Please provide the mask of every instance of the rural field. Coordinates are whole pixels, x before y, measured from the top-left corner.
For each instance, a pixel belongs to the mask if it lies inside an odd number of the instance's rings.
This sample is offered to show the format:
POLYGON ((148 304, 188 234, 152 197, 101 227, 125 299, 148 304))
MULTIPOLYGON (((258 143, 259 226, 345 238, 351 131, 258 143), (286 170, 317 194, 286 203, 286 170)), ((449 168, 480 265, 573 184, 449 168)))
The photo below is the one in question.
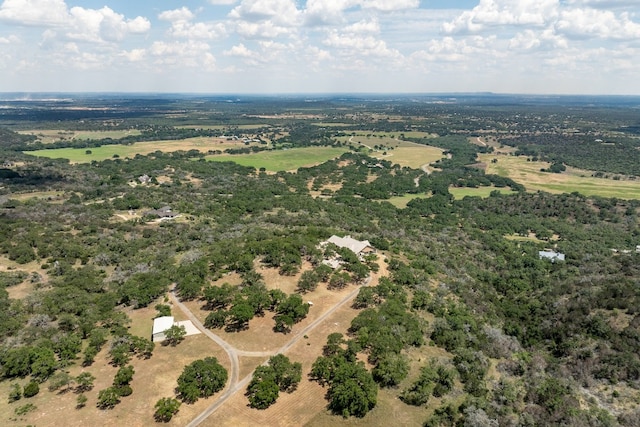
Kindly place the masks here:
POLYGON ((69 130, 47 129, 39 129, 35 130, 30 130, 18 131, 18 133, 26 135, 35 135, 40 142, 45 143, 51 143, 63 140, 95 140, 108 138, 115 139, 120 139, 127 136, 140 135, 140 131, 135 129, 106 131, 77 131, 69 130))
POLYGON ((560 174, 541 172, 540 169, 549 167, 551 163, 528 161, 526 157, 521 156, 517 157, 491 154, 479 154, 479 161, 486 166, 485 170, 486 174, 494 174, 510 178, 526 187, 527 191, 533 192, 538 191, 545 191, 556 194, 578 192, 586 196, 613 197, 623 199, 640 199, 640 182, 636 180, 597 178, 591 176, 592 172, 568 167, 566 171, 560 174), (496 163, 491 162, 496 159, 496 163))
POLYGON ((306 147, 283 150, 267 151, 257 153, 238 155, 211 155, 206 157, 207 160, 214 161, 232 161, 241 165, 254 167, 257 169, 263 168, 271 172, 296 170, 301 167, 309 167, 335 158, 348 151, 348 148, 322 147, 306 147))
MULTIPOLYGON (((397 134, 381 132, 367 134, 357 134, 353 136, 339 138, 339 140, 366 147, 372 150, 371 155, 377 158, 387 160, 404 167, 409 167, 417 169, 434 162, 444 157, 443 152, 444 150, 440 148, 397 139, 397 134), (387 148, 381 149, 375 149, 374 146, 382 146, 387 148)), ((405 136, 428 138, 429 134, 422 132, 407 132, 405 136)))
POLYGON ((509 194, 513 192, 509 187, 501 188, 490 186, 488 187, 480 187, 476 188, 464 187, 449 187, 449 191, 453 196, 457 200, 462 199, 467 196, 474 197, 480 197, 484 198, 489 196, 493 191, 497 191, 503 194, 509 194))
POLYGON ((140 142, 128 145, 115 144, 89 148, 65 148, 45 150, 28 151, 24 153, 42 157, 69 159, 71 163, 88 163, 92 161, 100 161, 112 158, 115 156, 121 158, 133 158, 136 154, 145 155, 158 151, 167 152, 197 150, 206 154, 209 150, 224 150, 230 148, 240 148, 245 147, 244 143, 240 141, 228 141, 222 138, 198 137, 181 140, 164 140, 144 142, 140 142))

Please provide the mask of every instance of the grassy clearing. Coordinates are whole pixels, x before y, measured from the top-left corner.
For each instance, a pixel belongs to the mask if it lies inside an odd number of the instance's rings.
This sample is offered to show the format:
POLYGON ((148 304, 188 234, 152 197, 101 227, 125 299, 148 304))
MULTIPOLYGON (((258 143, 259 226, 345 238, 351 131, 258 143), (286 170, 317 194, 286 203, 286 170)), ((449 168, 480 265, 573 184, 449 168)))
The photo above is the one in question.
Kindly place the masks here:
POLYGON ((422 198, 426 198, 427 196, 423 194, 406 194, 402 196, 393 197, 383 201, 387 201, 396 207, 402 209, 406 208, 409 202, 415 199, 422 198))
POLYGON ((240 141, 226 141, 226 139, 218 138, 198 137, 181 140, 164 140, 135 143, 131 145, 106 145, 98 147, 88 148, 66 148, 45 150, 29 151, 25 151, 25 154, 29 154, 40 157, 69 159, 71 163, 88 163, 92 161, 100 161, 113 158, 115 156, 122 158, 133 158, 136 154, 145 155, 158 151, 167 152, 195 150, 205 153, 211 150, 219 150, 223 151, 228 148, 238 148, 246 146, 240 141))
POLYGON ((489 187, 480 187, 476 188, 460 187, 449 187, 449 192, 453 195, 456 200, 460 200, 467 196, 484 198, 489 197, 491 192, 498 191, 503 194, 509 194, 514 192, 509 188, 500 188, 491 186, 489 187))
MULTIPOLYGON (((434 162, 444 157, 442 149, 426 145, 396 139, 398 135, 393 133, 382 133, 362 134, 340 138, 341 140, 369 148, 371 150, 369 154, 374 157, 387 160, 404 167, 405 166, 416 169, 434 162), (374 146, 383 146, 388 148, 380 150, 375 150, 374 146)), ((413 137, 422 137, 427 138, 431 135, 423 132, 410 132, 413 137)))
POLYGON ((52 202, 57 201, 59 202, 65 200, 64 192, 60 191, 33 191, 35 192, 16 193, 12 193, 9 198, 15 200, 21 201, 21 202, 33 199, 50 201, 52 202))
POLYGON ((586 196, 616 197, 622 199, 640 199, 640 181, 628 180, 617 180, 591 177, 592 172, 568 167, 564 173, 558 174, 541 172, 540 169, 549 167, 549 163, 528 161, 525 157, 506 156, 491 154, 484 154, 479 156, 481 162, 486 165, 486 173, 508 177, 525 186, 528 191, 546 191, 552 193, 567 193, 578 192, 586 196), (491 163, 492 159, 497 159, 497 163, 491 163))
POLYGON ((206 159, 213 161, 231 161, 244 166, 251 166, 257 169, 264 168, 270 172, 295 170, 301 167, 307 167, 333 159, 348 151, 346 148, 326 147, 309 147, 307 148, 297 148, 285 150, 268 151, 243 155, 221 155, 207 156, 206 159))
POLYGON ((175 128, 182 129, 196 129, 219 130, 223 130, 233 128, 235 129, 246 130, 258 129, 271 126, 267 124, 256 124, 234 125, 209 125, 191 124, 185 125, 175 126, 175 128))
POLYGON ((507 235, 503 237, 508 240, 515 241, 539 243, 544 243, 546 242, 542 240, 537 238, 534 233, 531 233, 527 236, 523 236, 515 234, 511 235, 507 235))
POLYGON ((63 140, 72 140, 76 139, 81 140, 86 140, 93 139, 93 140, 109 138, 114 139, 120 139, 128 136, 141 134, 140 130, 124 130, 102 131, 82 131, 62 130, 48 129, 40 130, 34 130, 18 131, 18 133, 28 135, 35 135, 42 143, 51 143, 63 140))

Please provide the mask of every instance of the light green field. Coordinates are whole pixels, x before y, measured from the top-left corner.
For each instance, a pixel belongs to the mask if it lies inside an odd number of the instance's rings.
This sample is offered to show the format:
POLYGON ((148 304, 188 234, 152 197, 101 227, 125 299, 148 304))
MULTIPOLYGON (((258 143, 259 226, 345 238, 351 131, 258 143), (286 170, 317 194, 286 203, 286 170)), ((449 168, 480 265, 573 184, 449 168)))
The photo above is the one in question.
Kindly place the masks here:
POLYGON ((63 140, 68 140, 79 139, 86 140, 91 139, 95 140, 108 138, 115 139, 120 139, 132 135, 140 135, 140 131, 135 129, 127 130, 101 131, 82 131, 60 130, 45 129, 43 130, 32 130, 20 131, 17 133, 28 135, 34 135, 38 137, 38 139, 44 143, 51 143, 63 140))
POLYGON ((541 172, 540 168, 549 168, 549 162, 533 162, 527 161, 526 157, 503 156, 492 154, 482 154, 478 157, 482 163, 486 165, 486 173, 508 177, 521 184, 529 191, 546 191, 552 193, 567 193, 578 192, 586 196, 616 197, 622 199, 640 199, 640 181, 626 180, 618 180, 590 177, 592 172, 568 167, 564 173, 558 174, 541 172), (491 159, 498 159, 497 163, 491 163, 491 159))
MULTIPOLYGON (((364 134, 356 134, 355 136, 341 137, 340 140, 365 147, 371 150, 368 154, 374 157, 386 160, 404 167, 405 166, 417 169, 430 164, 444 157, 442 149, 426 145, 396 139, 399 133, 388 133, 380 132, 378 133, 373 133, 368 137, 364 134), (376 145, 381 145, 392 148, 383 151, 373 150, 376 145)), ((428 138, 429 134, 422 132, 412 132, 418 134, 428 138)))
POLYGON ((205 153, 211 150, 219 150, 223 151, 228 148, 235 148, 246 147, 241 141, 229 141, 219 138, 198 137, 181 140, 167 140, 143 142, 135 143, 131 145, 106 145, 98 147, 86 148, 66 148, 45 150, 29 151, 23 153, 41 157, 69 159, 73 163, 87 163, 94 160, 100 161, 112 158, 116 155, 123 159, 128 157, 132 158, 137 154, 145 155, 157 151, 167 152, 195 150, 205 153), (88 149, 91 153, 87 154, 88 149))
POLYGON ((175 128, 182 129, 197 129, 218 130, 222 130, 226 129, 233 128, 244 130, 258 129, 271 126, 267 124, 256 124, 234 125, 208 125, 190 124, 188 125, 183 125, 175 126, 175 128))
POLYGON ((476 197, 480 197, 484 198, 489 197, 491 192, 496 190, 503 194, 514 193, 509 187, 501 188, 490 186, 488 187, 469 188, 467 187, 449 187, 449 192, 453 195, 456 200, 460 200, 467 196, 476 197))
POLYGON ((257 169, 264 168, 271 172, 296 170, 301 167, 306 167, 321 163, 335 158, 350 150, 346 148, 326 147, 310 147, 306 148, 297 148, 285 150, 267 151, 243 155, 223 155, 207 156, 206 159, 212 161, 231 161, 244 166, 251 166, 257 169))
POLYGON ((393 197, 383 201, 387 201, 396 207, 400 209, 406 208, 409 202, 415 199, 422 198, 427 198, 428 196, 421 194, 404 194, 406 195, 393 197))

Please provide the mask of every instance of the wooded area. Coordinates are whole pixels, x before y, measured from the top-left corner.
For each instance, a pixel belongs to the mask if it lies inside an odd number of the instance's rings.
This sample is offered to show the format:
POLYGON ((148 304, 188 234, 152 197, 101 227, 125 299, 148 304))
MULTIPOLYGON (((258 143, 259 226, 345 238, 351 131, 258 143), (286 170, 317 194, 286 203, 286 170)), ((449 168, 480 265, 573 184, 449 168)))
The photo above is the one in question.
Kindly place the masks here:
MULTIPOLYGON (((87 411, 86 404, 108 410, 136 393, 132 360, 148 361, 157 351, 149 336, 133 335, 126 311, 159 305, 159 315, 166 315, 165 298, 173 284, 181 301, 197 301, 208 314, 202 323, 213 331, 239 332, 251 328, 252 319, 273 316, 273 334, 289 334, 313 309, 304 295, 324 286, 330 292, 360 286, 352 305, 359 311, 344 334, 331 334, 310 370, 303 371, 298 360, 275 356, 256 370, 245 392, 248 405, 261 410, 278 405, 279 392, 294 393, 300 377, 310 377, 325 388, 328 410, 340 417, 365 417, 378 406, 380 388, 390 391, 401 403, 422 408, 420 425, 502 425, 638 426, 640 370, 640 201, 567 194, 528 193, 524 184, 479 170, 476 155, 496 148, 469 144, 468 136, 492 134, 501 144, 516 146, 520 154, 607 174, 640 175, 639 140, 631 133, 614 138, 608 133, 638 120, 626 107, 574 108, 568 125, 559 106, 442 105, 405 102, 368 103, 337 101, 314 105, 325 123, 343 123, 340 127, 323 126, 318 119, 277 119, 251 118, 267 111, 306 111, 304 102, 256 101, 222 110, 222 101, 213 100, 190 111, 192 120, 208 108, 225 111, 207 124, 225 126, 223 130, 175 128, 193 123, 189 118, 163 119, 167 104, 150 111, 135 108, 115 114, 120 127, 135 126, 142 134, 130 138, 176 138, 243 133, 237 125, 270 122, 250 132, 269 141, 269 149, 346 144, 336 139, 360 130, 394 132, 396 137, 442 148, 448 156, 424 169, 401 167, 379 151, 356 146, 336 159, 296 170, 269 173, 230 162, 207 162, 201 153, 180 151, 72 165, 66 161, 32 157, 21 152, 45 145, 11 131, 11 122, 24 129, 55 124, 69 129, 79 126, 77 112, 20 117, 8 111, 0 120, 0 153, 5 164, 0 175, 0 376, 10 392, 1 407, 3 423, 29 423, 30 410, 21 402, 64 389, 78 390, 78 412, 87 411), (94 381, 65 374, 70 366, 90 367, 101 353, 118 370, 111 386, 91 392, 94 381), (360 257, 342 248, 318 246, 333 234, 371 241, 378 254, 360 257), (515 192, 454 200, 449 187, 510 187, 515 192), (281 278, 298 277, 295 294, 268 287, 261 269, 274 269, 281 278), (365 281, 383 262, 389 273, 371 287, 365 281), (566 255, 566 261, 552 262, 538 255, 547 248, 566 255), (424 358, 412 356, 428 346, 437 347, 443 356, 424 358), (415 196, 404 209, 396 208, 388 199, 405 195, 415 196), (404 138, 410 130, 439 134, 432 138, 404 138), (56 200, 34 197, 43 190, 60 192, 56 200), (160 220, 156 212, 166 205, 175 215, 160 220), (335 271, 323 261, 332 257, 341 260, 335 271), (580 129, 580 135, 564 135, 568 127, 580 129), (225 282, 230 275, 240 276, 240 284, 225 282)), ((199 362, 182 367, 175 395, 150 403, 149 419, 168 423, 181 407, 221 391, 230 378, 218 359, 204 355, 199 362)), ((92 113, 83 117, 82 127, 112 128, 92 113)), ((133 141, 83 141, 91 146, 133 141)), ((176 350, 189 345, 189 337, 178 340, 176 350)))

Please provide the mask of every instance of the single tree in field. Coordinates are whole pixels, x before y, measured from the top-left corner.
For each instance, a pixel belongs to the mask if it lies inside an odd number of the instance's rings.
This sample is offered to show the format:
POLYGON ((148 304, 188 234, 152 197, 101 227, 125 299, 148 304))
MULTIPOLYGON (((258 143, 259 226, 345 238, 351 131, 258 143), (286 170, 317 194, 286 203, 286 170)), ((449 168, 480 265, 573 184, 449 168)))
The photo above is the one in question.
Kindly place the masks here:
POLYGON ((179 410, 181 403, 177 399, 171 398, 161 398, 155 405, 155 409, 154 417, 157 422, 169 422, 172 418, 179 410))
POLYGON ((225 387, 228 375, 225 368, 221 366, 215 357, 208 357, 201 360, 197 360, 186 366, 178 379, 178 385, 177 389, 178 397, 185 402, 189 403, 193 403, 201 397, 205 398, 210 396, 225 387))
POLYGON ((172 325, 169 329, 165 331, 165 340, 163 341, 163 345, 168 345, 175 346, 184 340, 186 334, 186 330, 185 326, 172 325))

